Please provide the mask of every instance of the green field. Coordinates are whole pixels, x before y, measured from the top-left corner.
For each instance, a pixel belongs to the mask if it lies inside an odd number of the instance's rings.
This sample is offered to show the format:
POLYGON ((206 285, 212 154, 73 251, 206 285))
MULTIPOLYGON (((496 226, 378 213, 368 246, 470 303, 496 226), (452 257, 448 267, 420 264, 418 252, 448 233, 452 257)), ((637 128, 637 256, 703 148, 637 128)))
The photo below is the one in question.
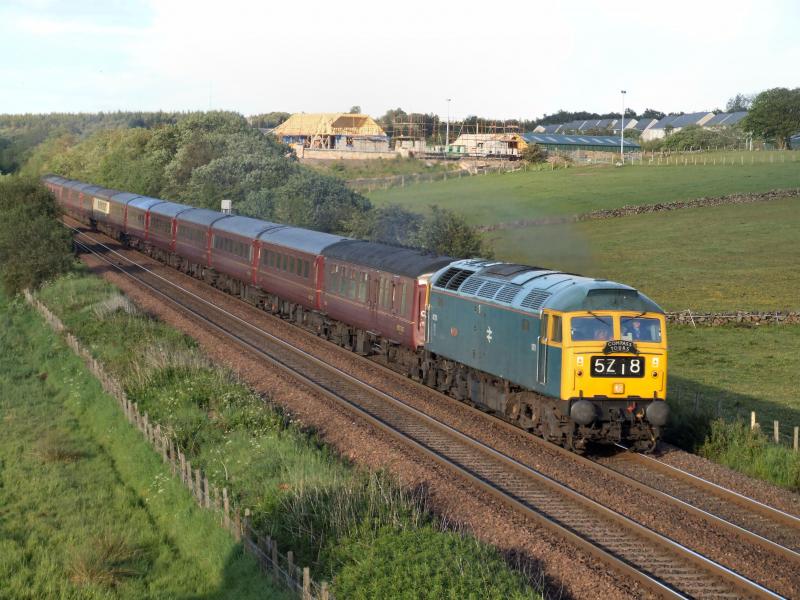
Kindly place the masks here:
POLYGON ((0 295, 0 509, 0 599, 77 598, 288 598, 260 574, 257 566, 218 524, 212 515, 197 508, 187 491, 170 476, 160 459, 128 424, 115 402, 104 393, 76 356, 21 302, 10 303, 0 295))
POLYGON ((731 166, 628 166, 621 168, 599 166, 579 167, 550 171, 546 170, 485 175, 376 191, 368 196, 377 205, 398 204, 412 210, 423 212, 432 204, 451 209, 463 215, 471 224, 482 225, 556 215, 570 215, 626 205, 649 204, 702 197, 800 187, 800 155, 788 152, 787 163, 748 164, 731 166))
POLYGON ((489 237, 499 259, 550 267, 620 281, 641 289, 668 310, 692 309, 702 311, 799 309, 800 302, 800 199, 789 198, 764 203, 697 208, 585 222, 521 228, 490 232, 489 237))
POLYGON ((696 394, 700 394, 699 403, 712 408, 716 412, 719 404, 721 416, 732 418, 741 417, 749 420, 749 411, 754 410, 761 422, 771 425, 772 420, 779 420, 785 428, 784 433, 788 433, 789 428, 800 424, 800 397, 796 383, 796 374, 800 373, 800 325, 785 325, 781 326, 741 327, 732 326, 712 327, 670 326, 668 332, 669 350, 670 398, 694 403, 696 394))

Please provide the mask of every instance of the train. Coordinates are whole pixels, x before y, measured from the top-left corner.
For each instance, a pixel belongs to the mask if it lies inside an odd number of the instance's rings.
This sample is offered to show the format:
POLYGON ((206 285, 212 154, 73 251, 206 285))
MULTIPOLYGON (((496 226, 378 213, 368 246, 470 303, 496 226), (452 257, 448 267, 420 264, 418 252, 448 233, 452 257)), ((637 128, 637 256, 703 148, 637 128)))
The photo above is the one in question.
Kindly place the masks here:
POLYGON ((375 360, 424 384, 576 452, 583 452, 592 444, 623 444, 637 451, 652 452, 668 421, 667 386, 667 337, 664 311, 652 300, 632 286, 550 269, 478 258, 464 260, 181 204, 50 175, 42 179, 66 215, 162 262, 347 349, 375 360))

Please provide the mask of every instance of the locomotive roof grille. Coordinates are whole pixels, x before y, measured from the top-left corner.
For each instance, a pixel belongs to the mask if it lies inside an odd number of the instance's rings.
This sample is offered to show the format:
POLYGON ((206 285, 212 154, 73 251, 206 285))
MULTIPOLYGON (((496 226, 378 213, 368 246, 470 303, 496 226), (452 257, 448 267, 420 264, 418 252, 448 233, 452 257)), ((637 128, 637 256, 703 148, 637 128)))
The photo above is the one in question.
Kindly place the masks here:
POLYGON ((453 276, 448 282, 445 289, 452 290, 457 290, 461 285, 468 277, 474 273, 474 271, 466 270, 461 270, 453 276))
POLYGON ((479 289, 477 296, 488 299, 493 299, 497 291, 502 287, 502 283, 495 281, 488 281, 479 289))
POLYGON ((479 288, 483 285, 486 280, 479 277, 469 277, 462 285, 459 291, 465 294, 476 294, 479 288))
POLYGON ((436 287, 445 288, 447 284, 460 270, 459 268, 455 267, 450 267, 440 276, 434 285, 436 287))
POLYGON ((551 294, 548 292, 538 289, 534 289, 523 299, 520 305, 525 308, 536 310, 540 309, 551 294))
POLYGON ((516 297, 522 288, 519 286, 506 284, 497 293, 495 297, 496 301, 510 304, 516 297))

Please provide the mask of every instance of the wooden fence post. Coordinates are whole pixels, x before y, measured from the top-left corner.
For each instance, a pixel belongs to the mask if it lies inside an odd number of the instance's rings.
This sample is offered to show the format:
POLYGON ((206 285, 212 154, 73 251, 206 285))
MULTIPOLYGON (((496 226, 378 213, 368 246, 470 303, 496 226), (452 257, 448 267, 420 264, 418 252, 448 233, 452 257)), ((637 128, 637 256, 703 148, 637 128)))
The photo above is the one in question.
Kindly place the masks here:
POLYGON ((310 576, 310 572, 309 567, 303 567, 303 600, 311 600, 310 576))
POLYGON ((213 501, 214 509, 216 510, 220 510, 220 506, 219 491, 217 487, 216 486, 212 486, 213 496, 213 501))
POLYGON ((793 436, 793 445, 794 451, 799 451, 800 449, 800 427, 796 426, 794 427, 793 436))
POLYGON ((294 553, 290 549, 287 553, 287 558, 288 566, 287 570, 286 577, 287 584, 292 585, 294 577, 294 553))
POLYGON ((757 426, 756 417, 756 413, 755 411, 751 411, 751 417, 750 422, 751 430, 755 430, 757 426))
POLYGON ((224 486, 222 496, 223 494, 223 522, 226 529, 230 530, 230 508, 227 488, 224 486))
POLYGON ((169 449, 171 468, 172 473, 173 477, 177 475, 177 466, 176 445, 171 437, 168 441, 169 445, 169 449))
POLYGON ((321 600, 329 600, 328 582, 324 580, 321 584, 321 600))
POLYGON ((203 503, 202 498, 202 482, 200 469, 196 468, 194 471, 194 494, 197 501, 201 507, 203 503))
POLYGON ((191 462, 186 459, 185 466, 186 470, 184 474, 184 478, 183 480, 185 485, 192 491, 193 486, 192 469, 191 462))
POLYGON ((773 435, 774 441, 776 444, 780 442, 779 431, 779 421, 775 420, 774 419, 773 426, 773 435))
POLYGON ((210 509, 210 503, 209 482, 206 476, 203 479, 203 488, 204 492, 203 497, 204 502, 203 503, 206 509, 210 509))
POLYGON ((275 578, 279 578, 279 566, 278 561, 277 542, 273 540, 271 550, 272 550, 271 554, 273 566, 273 571, 275 578))
POLYGON ((241 541, 242 535, 242 522, 238 508, 233 511, 234 517, 234 537, 237 542, 241 541))

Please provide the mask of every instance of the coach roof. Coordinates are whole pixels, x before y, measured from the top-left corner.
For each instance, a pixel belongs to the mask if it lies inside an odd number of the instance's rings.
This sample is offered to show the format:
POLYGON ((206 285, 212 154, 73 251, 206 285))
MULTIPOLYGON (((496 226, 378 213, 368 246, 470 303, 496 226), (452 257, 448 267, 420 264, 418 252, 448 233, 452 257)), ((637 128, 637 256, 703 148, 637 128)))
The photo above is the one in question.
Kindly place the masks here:
POLYGON ((218 221, 213 224, 213 230, 221 232, 228 233, 244 237, 254 239, 260 235, 264 231, 278 227, 283 227, 283 225, 243 216, 232 216, 229 218, 218 221))
POLYGON ((424 274, 432 273, 453 262, 454 258, 424 253, 420 251, 377 243, 355 240, 344 240, 322 249, 322 254, 327 258, 331 258, 392 273, 409 277, 417 277, 424 274))
POLYGON ((202 208, 196 208, 190 207, 190 209, 178 215, 177 219, 179 223, 187 223, 200 226, 207 227, 222 219, 231 218, 231 216, 213 210, 202 208))
POLYGON ((186 205, 165 201, 156 205, 151 208, 151 214, 155 214, 172 218, 179 214, 192 208, 192 207, 186 205))
POLYGON ((269 244, 274 244, 299 251, 317 255, 321 253, 323 249, 342 241, 350 239, 345 237, 291 226, 285 226, 266 231, 259 236, 260 241, 269 244))

